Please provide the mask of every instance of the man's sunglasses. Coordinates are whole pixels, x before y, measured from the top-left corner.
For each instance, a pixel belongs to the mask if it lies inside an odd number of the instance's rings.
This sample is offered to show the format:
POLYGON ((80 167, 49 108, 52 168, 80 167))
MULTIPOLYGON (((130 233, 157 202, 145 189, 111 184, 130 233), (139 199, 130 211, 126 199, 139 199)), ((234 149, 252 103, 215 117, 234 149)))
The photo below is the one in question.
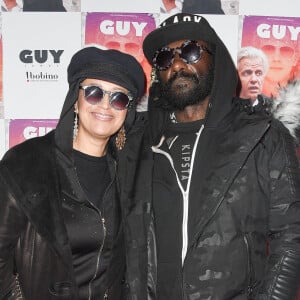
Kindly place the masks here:
POLYGON ((153 60, 153 65, 157 70, 161 71, 166 70, 173 64, 174 60, 175 54, 178 53, 180 58, 187 64, 193 64, 198 62, 202 57, 203 52, 205 51, 212 55, 212 52, 204 46, 198 44, 197 41, 189 40, 185 42, 179 47, 177 48, 164 47, 156 51, 153 60))
POLYGON ((295 55, 295 50, 292 48, 288 46, 283 46, 279 47, 272 45, 264 45, 262 48, 262 49, 268 57, 269 56, 274 56, 277 52, 282 58, 287 59, 293 59, 294 53, 295 55))
POLYGON ((84 97, 87 102, 93 105, 95 105, 99 103, 104 97, 107 93, 109 96, 109 102, 112 107, 117 110, 123 110, 130 107, 129 106, 133 99, 133 97, 123 92, 115 91, 117 92, 107 91, 104 90, 98 86, 94 85, 90 85, 84 86, 80 85, 80 90, 81 88, 84 92, 84 97))

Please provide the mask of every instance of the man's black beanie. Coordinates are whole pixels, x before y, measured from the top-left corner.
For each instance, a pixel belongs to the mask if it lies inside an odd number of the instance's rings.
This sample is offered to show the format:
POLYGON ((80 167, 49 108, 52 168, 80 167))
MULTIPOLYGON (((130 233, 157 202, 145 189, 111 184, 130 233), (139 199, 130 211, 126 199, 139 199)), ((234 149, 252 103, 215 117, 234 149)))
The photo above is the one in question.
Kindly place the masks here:
POLYGON ((145 75, 141 66, 133 56, 116 50, 105 50, 95 47, 86 47, 74 54, 70 62, 68 69, 68 82, 70 86, 75 82, 76 82, 80 79, 91 78, 105 80, 116 84, 128 89, 132 96, 136 99, 142 96, 145 90, 145 75))

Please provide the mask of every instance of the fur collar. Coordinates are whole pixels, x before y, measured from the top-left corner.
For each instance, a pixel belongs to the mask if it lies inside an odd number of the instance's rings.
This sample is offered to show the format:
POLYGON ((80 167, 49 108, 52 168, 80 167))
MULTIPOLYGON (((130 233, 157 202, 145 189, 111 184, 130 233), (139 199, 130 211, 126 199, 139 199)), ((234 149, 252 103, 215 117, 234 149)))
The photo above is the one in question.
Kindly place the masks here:
POLYGON ((300 79, 289 83, 286 87, 281 88, 278 96, 273 99, 271 107, 271 112, 273 116, 284 124, 291 134, 296 139, 299 144, 300 140, 300 83, 300 79))

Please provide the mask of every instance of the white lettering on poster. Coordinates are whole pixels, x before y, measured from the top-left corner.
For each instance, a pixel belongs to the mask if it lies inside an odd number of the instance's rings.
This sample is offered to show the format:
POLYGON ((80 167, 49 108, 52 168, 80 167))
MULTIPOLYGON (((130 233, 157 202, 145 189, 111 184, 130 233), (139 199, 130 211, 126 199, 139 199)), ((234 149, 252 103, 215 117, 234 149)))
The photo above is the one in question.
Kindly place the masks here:
POLYGON ((135 35, 138 36, 143 36, 143 31, 147 24, 146 22, 140 22, 142 23, 137 22, 123 21, 119 21, 105 20, 100 23, 99 28, 102 33, 108 35, 113 35, 116 33, 122 36, 126 36, 130 33, 132 28, 135 30, 135 35))
POLYGON ((278 25, 274 24, 272 25, 263 23, 263 24, 258 25, 257 30, 257 35, 262 38, 268 39, 269 38, 282 39, 286 37, 286 35, 290 35, 290 40, 294 41, 298 41, 298 36, 300 32, 300 27, 289 26, 285 25, 278 25))
POLYGON ((54 128, 50 127, 39 127, 27 126, 29 127, 25 127, 23 131, 23 135, 25 139, 28 139, 39 136, 42 136, 46 134, 52 130, 54 128))

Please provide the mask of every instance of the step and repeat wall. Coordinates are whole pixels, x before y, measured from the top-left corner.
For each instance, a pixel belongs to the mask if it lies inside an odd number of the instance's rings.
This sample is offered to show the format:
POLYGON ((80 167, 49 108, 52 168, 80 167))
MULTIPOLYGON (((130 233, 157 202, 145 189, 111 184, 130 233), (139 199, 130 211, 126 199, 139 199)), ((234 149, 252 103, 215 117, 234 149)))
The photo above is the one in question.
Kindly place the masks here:
MULTIPOLYGON (((167 17, 178 12, 192 12, 205 16, 227 46, 236 64, 237 54, 241 47, 252 46, 263 50, 268 57, 269 67, 265 80, 263 93, 269 96, 276 96, 276 91, 272 88, 279 85, 284 86, 290 78, 300 78, 300 17, 299 0, 242 0, 238 1, 222 0, 81 0, 37 0, 32 0, 29 5, 26 0, 1 0, 0 79, 0 158, 11 147, 27 139, 45 134, 55 128, 68 87, 67 82, 67 67, 73 54, 79 49, 88 45, 96 45, 103 48, 114 48, 134 55, 142 65, 147 76, 149 86, 151 68, 142 53, 142 42, 146 35, 153 30, 167 17)), ((147 92, 139 105, 138 110, 147 110, 147 92)))

